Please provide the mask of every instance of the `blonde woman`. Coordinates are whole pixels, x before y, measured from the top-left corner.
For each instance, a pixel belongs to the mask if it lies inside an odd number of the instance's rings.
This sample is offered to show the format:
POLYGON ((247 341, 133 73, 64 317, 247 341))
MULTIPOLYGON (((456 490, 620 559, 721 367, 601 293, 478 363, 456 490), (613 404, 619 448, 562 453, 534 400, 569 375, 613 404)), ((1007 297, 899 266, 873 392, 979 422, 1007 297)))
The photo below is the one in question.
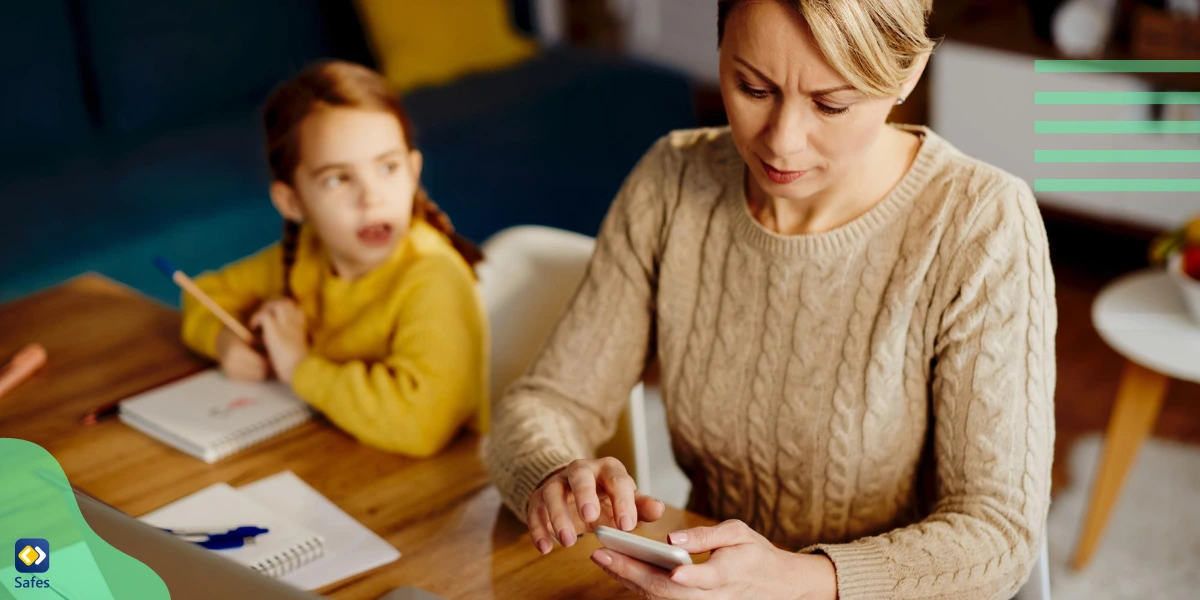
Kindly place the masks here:
POLYGON ((675 456, 694 484, 689 509, 725 521, 718 526, 675 532, 668 540, 692 553, 713 552, 709 561, 668 572, 606 550, 595 551, 592 561, 627 586, 649 598, 1010 598, 1027 577, 1043 540, 1052 462, 1056 308, 1045 231, 1029 187, 1015 176, 966 156, 927 128, 886 124, 888 114, 917 84, 934 45, 924 32, 931 0, 719 0, 720 80, 730 127, 672 133, 654 145, 628 178, 603 225, 586 279, 537 363, 498 403, 486 459, 508 506, 529 524, 533 544, 544 553, 600 523, 629 529, 662 516, 662 503, 638 493, 623 464, 592 455, 611 433, 629 391, 652 359, 661 360, 663 394, 675 456))

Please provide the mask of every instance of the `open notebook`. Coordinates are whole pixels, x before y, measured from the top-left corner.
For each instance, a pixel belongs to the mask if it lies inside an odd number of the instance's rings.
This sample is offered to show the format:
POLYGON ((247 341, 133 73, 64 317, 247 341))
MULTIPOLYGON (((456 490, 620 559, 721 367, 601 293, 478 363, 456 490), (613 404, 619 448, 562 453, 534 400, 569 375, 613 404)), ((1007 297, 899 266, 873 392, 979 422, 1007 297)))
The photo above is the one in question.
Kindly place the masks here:
POLYGON ((275 510, 260 503, 225 483, 217 483, 141 517, 143 521, 153 526, 181 531, 223 532, 242 526, 253 526, 268 529, 267 533, 257 536, 253 541, 238 548, 215 550, 219 554, 270 577, 280 577, 322 557, 325 552, 325 541, 323 537, 275 510))
POLYGON ((235 489, 223 483, 211 486, 141 517, 144 522, 160 527, 192 530, 213 525, 223 528, 240 525, 255 525, 269 528, 271 532, 259 536, 253 546, 216 552, 301 589, 314 590, 396 560, 402 555, 386 541, 361 524, 290 471, 285 471, 235 489))
POLYGON ((302 424, 312 418, 313 411, 294 395, 286 385, 278 382, 253 383, 232 381, 216 369, 211 369, 120 402, 120 420, 146 434, 209 463, 245 449, 302 424))

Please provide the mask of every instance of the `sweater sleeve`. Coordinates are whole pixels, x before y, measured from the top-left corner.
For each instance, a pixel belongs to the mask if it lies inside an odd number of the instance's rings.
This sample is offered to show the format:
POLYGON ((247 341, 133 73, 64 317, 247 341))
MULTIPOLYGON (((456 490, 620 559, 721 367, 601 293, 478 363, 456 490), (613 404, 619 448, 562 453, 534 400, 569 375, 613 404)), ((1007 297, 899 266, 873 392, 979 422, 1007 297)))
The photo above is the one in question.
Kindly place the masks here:
POLYGON ((1055 337, 1057 325, 1053 279, 1045 231, 1028 185, 1005 178, 998 181, 965 221, 956 251, 948 255, 938 298, 942 297, 932 376, 932 403, 934 450, 937 469, 937 502, 929 516, 914 525, 843 544, 820 544, 802 551, 825 553, 835 563, 840 598, 1010 598, 1028 576, 1044 541, 1054 437, 1055 337))
POLYGON ((528 374, 514 383, 495 406, 492 434, 485 442, 483 457, 506 505, 523 521, 527 499, 544 478, 576 459, 591 457, 597 447, 614 433, 618 417, 653 353, 651 347, 657 266, 667 209, 678 196, 679 167, 676 154, 665 137, 649 150, 626 179, 604 221, 582 283, 528 374))
POLYGON ((395 293, 403 298, 395 322, 380 327, 394 327, 388 356, 381 360, 351 360, 339 363, 311 353, 296 369, 291 385, 298 395, 340 427, 364 443, 391 452, 420 457, 433 456, 446 446, 464 423, 486 406, 487 324, 469 269, 455 257, 434 254, 413 264, 405 275, 407 284, 395 293))
MULTIPOLYGON (((205 273, 195 279, 196 285, 232 316, 245 323, 263 301, 283 295, 282 254, 277 243, 257 253, 214 272, 205 273)), ((185 291, 182 295, 182 339, 191 350, 211 359, 216 360, 216 339, 223 325, 219 319, 185 291)))

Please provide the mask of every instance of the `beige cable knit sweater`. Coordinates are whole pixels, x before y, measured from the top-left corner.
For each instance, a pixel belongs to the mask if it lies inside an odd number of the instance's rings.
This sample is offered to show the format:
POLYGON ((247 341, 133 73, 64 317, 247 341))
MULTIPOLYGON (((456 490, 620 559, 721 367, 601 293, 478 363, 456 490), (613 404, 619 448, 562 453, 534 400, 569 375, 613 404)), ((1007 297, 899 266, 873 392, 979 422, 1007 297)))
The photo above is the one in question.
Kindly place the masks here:
POLYGON ((654 145, 629 176, 605 221, 585 280, 535 365, 497 404, 485 455, 506 504, 523 519, 526 500, 541 480, 610 437, 628 392, 654 357, 661 358, 663 395, 676 459, 693 482, 692 509, 719 519, 741 519, 781 547, 826 553, 836 566, 840 598, 1008 598, 1026 577, 1043 542, 1053 448, 1056 308, 1045 230, 1029 186, 1012 175, 966 156, 928 129, 910 127, 924 138, 914 164, 888 196, 861 217, 828 233, 787 237, 770 233, 751 217, 744 196, 744 166, 726 128, 674 132, 654 145))

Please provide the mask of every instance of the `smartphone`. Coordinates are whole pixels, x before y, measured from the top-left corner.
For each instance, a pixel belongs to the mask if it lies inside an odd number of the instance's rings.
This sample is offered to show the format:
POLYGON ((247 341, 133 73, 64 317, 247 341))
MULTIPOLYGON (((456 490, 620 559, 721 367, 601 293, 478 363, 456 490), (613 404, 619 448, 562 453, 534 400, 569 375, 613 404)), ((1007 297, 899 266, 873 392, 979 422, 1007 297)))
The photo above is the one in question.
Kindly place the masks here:
POLYGON ((596 536, 606 548, 622 554, 665 569, 670 570, 680 565, 693 564, 690 555, 683 549, 637 535, 606 526, 599 526, 595 531, 596 536))

